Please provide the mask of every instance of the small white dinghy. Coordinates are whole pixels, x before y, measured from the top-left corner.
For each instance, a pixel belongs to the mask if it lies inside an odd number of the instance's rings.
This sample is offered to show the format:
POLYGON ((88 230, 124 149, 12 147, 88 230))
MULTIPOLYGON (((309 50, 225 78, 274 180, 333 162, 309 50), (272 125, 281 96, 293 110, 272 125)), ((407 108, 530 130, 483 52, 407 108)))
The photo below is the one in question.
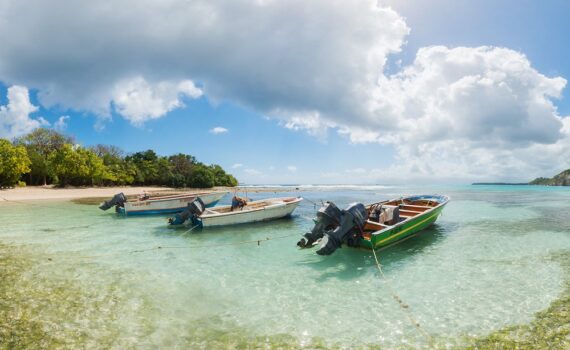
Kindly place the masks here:
POLYGON ((286 217, 292 214, 303 198, 299 197, 284 197, 280 198, 272 198, 248 202, 244 205, 238 207, 230 205, 218 206, 208 208, 198 199, 188 205, 188 209, 172 218, 169 221, 172 226, 184 225, 188 220, 193 226, 210 227, 232 225, 265 221, 286 217))
POLYGON ((122 193, 116 195, 110 200, 104 202, 98 207, 103 210, 107 210, 114 206, 117 213, 123 214, 128 216, 139 215, 177 213, 184 211, 187 207, 189 203, 193 201, 197 198, 201 199, 205 206, 213 206, 224 196, 230 192, 224 191, 222 192, 216 191, 211 192, 191 193, 183 193, 165 196, 153 196, 145 195, 135 200, 128 200, 126 196, 122 193))

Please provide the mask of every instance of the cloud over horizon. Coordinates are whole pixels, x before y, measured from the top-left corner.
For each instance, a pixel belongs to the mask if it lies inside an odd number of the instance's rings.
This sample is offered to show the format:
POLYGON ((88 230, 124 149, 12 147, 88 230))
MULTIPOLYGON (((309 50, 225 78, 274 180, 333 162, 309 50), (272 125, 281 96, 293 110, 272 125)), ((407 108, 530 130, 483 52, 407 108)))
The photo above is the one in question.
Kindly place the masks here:
MULTIPOLYGON (((533 173, 556 162, 570 163, 568 119, 558 114, 555 103, 567 84, 563 77, 548 77, 537 71, 523 53, 500 47, 457 47, 433 46, 421 48, 412 63, 391 74, 386 71, 387 61, 404 49, 410 29, 401 14, 372 0, 347 2, 339 0, 304 1, 250 0, 237 1, 173 0, 159 2, 118 0, 111 6, 101 3, 79 3, 56 0, 48 4, 38 0, 5 1, 0 7, 0 39, 4 46, 0 54, 0 81, 8 85, 37 89, 40 105, 47 107, 60 106, 67 109, 91 112, 103 121, 115 112, 135 125, 166 116, 171 110, 184 107, 184 101, 204 96, 212 102, 230 101, 276 119, 286 128, 305 131, 324 141, 330 128, 354 143, 377 143, 393 145, 397 152, 396 163, 388 170, 374 173, 380 178, 438 176, 443 168, 446 176, 478 178, 480 168, 501 178, 517 172, 533 173)), ((34 106, 22 104, 20 108, 1 107, 0 126, 21 133, 40 122, 28 117, 34 106)))

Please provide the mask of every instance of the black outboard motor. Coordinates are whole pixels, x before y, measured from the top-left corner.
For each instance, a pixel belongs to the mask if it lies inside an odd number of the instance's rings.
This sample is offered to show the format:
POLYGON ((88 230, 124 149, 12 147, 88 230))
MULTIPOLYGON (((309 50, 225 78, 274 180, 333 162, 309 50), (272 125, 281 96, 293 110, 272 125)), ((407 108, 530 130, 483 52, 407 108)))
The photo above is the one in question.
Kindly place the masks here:
POLYGON ((180 213, 176 214, 174 218, 169 218, 170 225, 181 225, 189 219, 193 222, 204 212, 206 207, 204 203, 198 196, 195 200, 189 203, 186 210, 180 213))
POLYGON ((303 238, 297 244, 300 248, 311 247, 313 243, 320 239, 320 246, 316 253, 320 255, 330 255, 344 243, 352 246, 356 246, 359 240, 363 228, 368 216, 367 211, 363 204, 359 203, 352 203, 346 209, 342 211, 331 202, 327 202, 327 205, 319 209, 315 225, 311 232, 305 234, 303 238))
POLYGON ((342 215, 342 211, 332 202, 327 202, 325 206, 322 207, 318 210, 314 228, 303 236, 306 238, 302 238, 297 244, 298 247, 305 248, 312 247, 313 243, 322 238, 325 232, 325 231, 333 229, 340 224, 341 219, 342 215))
POLYGON ((104 201, 104 202, 100 204, 99 208, 105 211, 116 205, 117 210, 120 207, 124 207, 124 204, 127 200, 126 196, 122 193, 117 193, 113 198, 108 201, 104 201))
POLYGON ((352 203, 343 211, 343 215, 339 226, 337 226, 334 230, 326 232, 321 241, 319 249, 317 250, 317 254, 322 255, 329 255, 331 254, 350 238, 354 240, 352 236, 352 231, 357 229, 357 235, 362 231, 368 215, 366 209, 362 203, 352 203))

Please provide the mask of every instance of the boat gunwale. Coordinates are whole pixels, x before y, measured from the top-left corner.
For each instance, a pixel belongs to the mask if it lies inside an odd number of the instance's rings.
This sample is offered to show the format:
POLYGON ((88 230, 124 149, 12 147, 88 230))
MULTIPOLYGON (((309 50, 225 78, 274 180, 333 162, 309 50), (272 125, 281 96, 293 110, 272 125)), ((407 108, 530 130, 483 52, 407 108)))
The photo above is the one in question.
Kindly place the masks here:
MULTIPOLYGON (((200 215, 199 219, 204 219, 213 218, 221 216, 237 215, 240 214, 251 213, 259 211, 266 210, 268 206, 275 205, 271 204, 257 208, 253 208, 244 210, 240 210, 227 212, 219 212, 204 214, 200 215)), ((276 198, 271 198, 250 202, 251 203, 256 203, 267 201, 275 200, 279 200, 281 202, 276 204, 284 204, 284 206, 289 206, 294 204, 297 205, 304 199, 301 197, 284 197, 280 198, 278 197, 276 198), (288 202, 285 202, 284 199, 294 199, 288 202)), ((226 205, 224 206, 219 206, 225 209, 231 207, 231 205, 226 205)), ((209 211, 215 211, 215 207, 211 207, 213 208, 208 208, 209 211)), ((268 209, 273 209, 272 207, 268 209)))
POLYGON ((162 196, 143 200, 129 201, 128 200, 124 203, 128 203, 132 204, 136 203, 155 202, 165 201, 170 200, 186 198, 191 197, 198 197, 206 195, 217 194, 221 194, 225 195, 229 193, 229 191, 222 192, 218 191, 213 191, 211 192, 206 192, 191 194, 178 195, 166 196, 162 196))
MULTIPOLYGON (((405 219, 399 222, 394 225, 389 225, 381 224, 386 227, 380 230, 374 231, 370 233, 371 237, 370 242, 372 243, 372 236, 377 236, 399 227, 403 225, 410 224, 418 220, 429 216, 428 214, 432 213, 435 209, 442 208, 449 202, 450 198, 448 196, 434 195, 420 195, 423 196, 431 196, 435 198, 439 197, 444 199, 444 202, 438 202, 438 205, 420 213, 420 214, 412 217, 408 217, 405 219)), ((373 203, 375 204, 394 201, 399 199, 391 199, 383 202, 373 203)), ((412 196, 408 197, 402 198, 402 200, 412 197, 418 197, 416 196, 412 196)))

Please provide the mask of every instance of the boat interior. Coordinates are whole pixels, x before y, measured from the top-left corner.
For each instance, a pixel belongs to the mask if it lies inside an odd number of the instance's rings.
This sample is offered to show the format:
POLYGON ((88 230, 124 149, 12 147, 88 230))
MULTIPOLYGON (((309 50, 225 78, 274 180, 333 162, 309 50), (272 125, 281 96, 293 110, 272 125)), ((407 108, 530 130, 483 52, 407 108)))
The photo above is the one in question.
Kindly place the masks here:
POLYGON ((232 209, 231 205, 218 206, 210 208, 205 208, 204 214, 213 214, 233 212, 248 211, 257 209, 261 209, 264 207, 280 203, 288 203, 296 200, 296 198, 292 197, 288 198, 270 199, 247 202, 243 207, 234 208, 232 209))
POLYGON ((364 227, 364 232, 369 233, 379 231, 395 225, 400 222, 404 221, 419 215, 428 210, 437 207, 440 203, 436 201, 424 199, 418 200, 399 199, 397 200, 385 201, 372 204, 366 207, 368 214, 368 218, 364 227), (388 212, 388 216, 384 214, 388 212))
POLYGON ((157 194, 151 194, 133 195, 132 198, 133 201, 159 200, 170 199, 182 198, 189 197, 198 197, 202 195, 206 195, 212 193, 210 192, 204 192, 202 193, 179 193, 167 195, 160 194, 156 195, 157 194))

